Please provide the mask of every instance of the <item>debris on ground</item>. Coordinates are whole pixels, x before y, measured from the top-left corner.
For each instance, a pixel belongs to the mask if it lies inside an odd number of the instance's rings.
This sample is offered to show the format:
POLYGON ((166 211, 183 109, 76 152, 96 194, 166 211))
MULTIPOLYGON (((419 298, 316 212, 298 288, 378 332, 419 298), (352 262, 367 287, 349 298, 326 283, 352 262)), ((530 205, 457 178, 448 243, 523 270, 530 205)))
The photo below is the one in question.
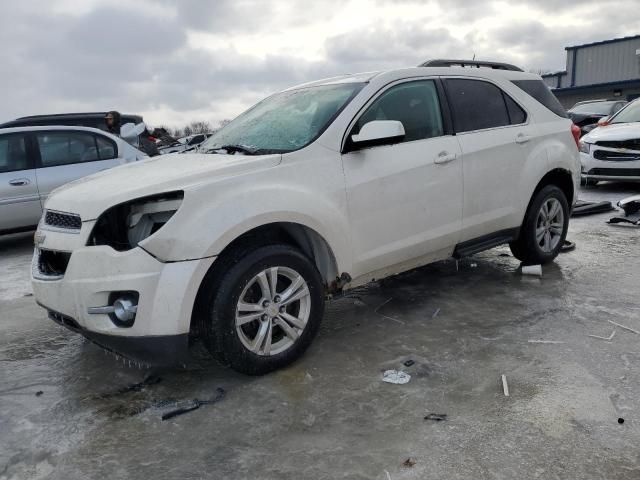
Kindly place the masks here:
POLYGON ((377 314, 384 318, 394 321, 403 325, 405 324, 404 322, 396 318, 387 316, 381 313, 379 313, 379 310, 384 306, 393 300, 393 297, 387 300, 377 307, 373 312, 377 314))
POLYGON ((100 398, 108 398, 118 396, 126 393, 133 392, 138 392, 144 389, 145 387, 155 385, 162 381, 161 377, 151 374, 144 378, 142 382, 137 383, 129 385, 111 393, 107 393, 100 395, 100 398))
POLYGON ((357 299, 355 300, 354 301, 354 305, 358 307, 364 307, 367 305, 361 300, 357 299))
POLYGON ((578 200, 574 206, 571 215, 572 217, 579 216, 588 215, 612 211, 616 209, 611 202, 607 201, 594 202, 584 201, 578 200))
POLYGON ((560 253, 565 253, 573 250, 577 247, 575 243, 568 240, 564 240, 563 244, 560 249, 560 253))
POLYGON ((43 395, 43 391, 39 390, 41 391, 37 391, 35 394, 35 396, 39 397, 39 396, 43 395))
POLYGON ((522 275, 542 276, 542 269, 541 265, 523 265, 521 269, 522 275))
POLYGON ((549 344, 562 344, 566 343, 564 341, 550 340, 539 340, 531 339, 527 341, 529 342, 527 343, 549 344))
POLYGON ((405 467, 409 468, 413 467, 416 463, 416 461, 410 457, 404 461, 402 465, 405 467))
POLYGON ((624 422, 624 420, 621 416, 619 419, 618 417, 618 422, 619 424, 623 424, 624 422))
POLYGON ((628 197, 619 201, 617 205, 623 209, 625 216, 623 217, 613 217, 606 223, 613 224, 617 224, 621 223, 630 224, 636 226, 640 226, 640 195, 635 195, 637 196, 628 197))
POLYGON ((394 370, 388 370, 383 373, 382 380, 387 383, 396 384, 405 384, 410 381, 411 377, 408 373, 402 371, 394 370))
POLYGON ((502 374, 504 375, 501 375, 502 384, 503 388, 503 392, 506 397, 509 397, 509 389, 506 377, 506 375, 502 374))
POLYGON ((224 398, 225 394, 225 390, 221 388, 217 388, 217 395, 213 398, 209 400, 202 400, 194 399, 179 405, 177 409, 173 410, 162 415, 162 421, 167 420, 183 414, 188 413, 197 409, 204 405, 209 405, 214 404, 218 402, 224 398))
POLYGON ((590 337, 594 338, 599 339, 610 341, 614 336, 616 332, 615 328, 610 335, 609 337, 606 337, 588 334, 587 336, 590 337))
POLYGON ((432 318, 434 318, 439 314, 440 310, 440 308, 436 309, 432 316, 432 318))
POLYGON ((615 322, 611 320, 608 320, 608 322, 618 327, 636 334, 640 334, 640 332, 634 329, 615 322))
POLYGON ((403 363, 406 367, 410 367, 415 364, 415 361, 410 359, 408 360, 403 363))
POLYGON ((438 422, 447 420, 447 414, 440 414, 430 413, 424 417, 424 420, 429 420, 438 422))

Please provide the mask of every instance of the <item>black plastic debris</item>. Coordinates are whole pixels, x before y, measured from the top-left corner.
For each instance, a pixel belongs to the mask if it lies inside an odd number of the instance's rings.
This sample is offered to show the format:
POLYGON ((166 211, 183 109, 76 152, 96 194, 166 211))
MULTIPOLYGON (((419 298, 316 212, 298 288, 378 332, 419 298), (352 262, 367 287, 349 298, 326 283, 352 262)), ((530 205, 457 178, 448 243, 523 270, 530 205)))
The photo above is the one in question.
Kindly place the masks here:
POLYGON ((629 224, 635 226, 640 226, 640 195, 635 195, 637 196, 628 197, 619 201, 617 205, 624 210, 625 216, 623 217, 613 217, 606 223, 613 224, 629 224))
POLYGON ((623 424, 624 422, 624 418, 620 418, 622 417, 618 418, 618 422, 619 424, 623 424))
POLYGON ((406 468, 411 468, 416 464, 416 460, 410 457, 404 461, 402 465, 406 468))
POLYGON ((38 397, 42 395, 43 395, 43 391, 37 391, 35 394, 36 397, 38 397))
POLYGON ((560 253, 565 253, 573 250, 577 247, 575 243, 568 240, 565 240, 563 244, 560 249, 560 253))
POLYGON ((415 364, 415 361, 414 361, 410 359, 408 360, 403 363, 405 367, 410 367, 415 364))
POLYGON ((578 200, 574 206, 571 216, 575 217, 580 216, 589 215, 611 211, 616 209, 611 202, 607 201, 595 202, 590 202, 578 200))
POLYGON ((424 420, 429 420, 438 422, 447 420, 447 414, 442 414, 430 413, 424 417, 424 420))
POLYGON ((209 400, 200 400, 196 399, 183 403, 185 404, 178 405, 178 408, 162 415, 162 421, 167 420, 183 414, 191 412, 200 408, 201 406, 214 404, 218 402, 224 398, 225 394, 225 390, 221 388, 217 388, 217 395, 213 398, 209 400))

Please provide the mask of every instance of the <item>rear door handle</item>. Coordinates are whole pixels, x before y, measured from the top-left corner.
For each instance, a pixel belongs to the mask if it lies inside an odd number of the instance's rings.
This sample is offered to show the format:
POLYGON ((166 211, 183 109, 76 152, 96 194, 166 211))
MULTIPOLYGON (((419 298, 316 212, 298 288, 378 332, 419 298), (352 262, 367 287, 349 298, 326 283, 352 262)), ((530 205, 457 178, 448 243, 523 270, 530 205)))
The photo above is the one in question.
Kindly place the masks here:
POLYGON ((434 163, 439 164, 445 164, 450 162, 456 159, 457 155, 455 153, 451 154, 445 151, 441 152, 440 152, 434 161, 434 163))
POLYGON ((528 135, 521 133, 516 136, 516 143, 521 144, 522 144, 526 143, 530 141, 532 137, 528 135))
POLYGON ((13 186, 23 186, 28 185, 30 184, 30 180, 26 178, 21 178, 17 179, 13 179, 9 181, 9 184, 13 186))

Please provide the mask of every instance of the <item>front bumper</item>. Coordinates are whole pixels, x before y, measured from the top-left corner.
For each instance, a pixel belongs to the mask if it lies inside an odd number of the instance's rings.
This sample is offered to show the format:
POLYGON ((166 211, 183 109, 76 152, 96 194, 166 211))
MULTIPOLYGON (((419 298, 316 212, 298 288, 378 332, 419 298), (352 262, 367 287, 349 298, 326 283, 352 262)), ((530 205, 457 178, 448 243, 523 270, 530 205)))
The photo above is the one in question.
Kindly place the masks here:
POLYGON ((48 317, 56 323, 82 335, 93 343, 114 354, 139 364, 162 366, 182 365, 186 363, 188 355, 189 334, 157 336, 132 336, 108 335, 94 332, 80 326, 77 321, 67 316, 52 310, 41 304, 43 308, 47 309, 48 317))
POLYGON ((631 182, 640 181, 640 161, 631 161, 627 160, 623 161, 599 160, 593 157, 593 146, 590 154, 580 152, 581 168, 581 178, 585 180, 589 179, 594 180, 627 181, 631 182))
POLYGON ((154 364, 165 364, 180 357, 189 332, 192 313, 198 289, 214 258, 209 258, 163 263, 139 247, 123 252, 118 252, 107 246, 83 246, 82 236, 48 230, 41 228, 36 235, 43 239, 34 253, 34 260, 32 268, 32 285, 36 301, 50 312, 50 317, 70 328, 109 350, 136 361, 154 364), (139 298, 134 324, 126 327, 116 325, 108 313, 88 313, 90 308, 108 306, 113 292, 137 292, 139 298), (38 266, 39 249, 71 252, 64 274, 50 277, 43 275, 38 266))

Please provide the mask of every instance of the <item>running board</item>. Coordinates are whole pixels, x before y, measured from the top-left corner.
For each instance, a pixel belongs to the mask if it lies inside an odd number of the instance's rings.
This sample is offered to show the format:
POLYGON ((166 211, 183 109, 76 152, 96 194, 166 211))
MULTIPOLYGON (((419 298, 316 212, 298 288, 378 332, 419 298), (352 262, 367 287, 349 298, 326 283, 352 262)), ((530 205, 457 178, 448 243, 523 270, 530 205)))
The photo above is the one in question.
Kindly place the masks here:
POLYGON ((473 239, 457 244, 454 250, 453 255, 454 258, 461 258, 490 249, 503 244, 511 242, 517 239, 519 235, 519 228, 513 228, 499 231, 494 233, 473 239))

